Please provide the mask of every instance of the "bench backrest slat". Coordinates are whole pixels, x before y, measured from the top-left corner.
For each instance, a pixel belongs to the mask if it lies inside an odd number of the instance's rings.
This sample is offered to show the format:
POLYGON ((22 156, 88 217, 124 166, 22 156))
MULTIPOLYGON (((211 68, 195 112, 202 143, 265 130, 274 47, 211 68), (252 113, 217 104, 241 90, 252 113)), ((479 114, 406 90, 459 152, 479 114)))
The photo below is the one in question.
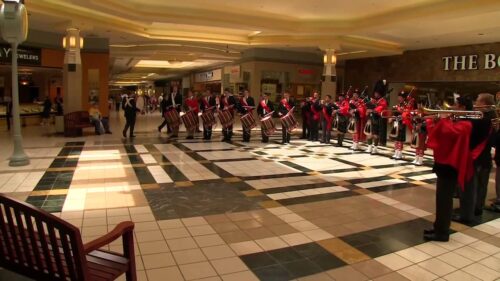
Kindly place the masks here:
POLYGON ((81 236, 78 228, 51 214, 20 201, 14 200, 0 194, 0 266, 38 280, 88 280, 88 269, 81 236))

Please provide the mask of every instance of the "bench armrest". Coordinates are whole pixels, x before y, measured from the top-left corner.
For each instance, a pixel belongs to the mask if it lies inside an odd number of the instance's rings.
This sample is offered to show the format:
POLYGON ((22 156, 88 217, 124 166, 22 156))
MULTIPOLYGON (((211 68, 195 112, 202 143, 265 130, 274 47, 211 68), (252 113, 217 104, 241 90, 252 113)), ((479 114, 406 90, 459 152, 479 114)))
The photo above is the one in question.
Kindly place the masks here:
POLYGON ((84 249, 85 255, 104 246, 109 244, 120 237, 124 236, 125 237, 133 237, 134 222, 126 221, 118 224, 113 230, 101 237, 89 242, 84 245, 84 249))

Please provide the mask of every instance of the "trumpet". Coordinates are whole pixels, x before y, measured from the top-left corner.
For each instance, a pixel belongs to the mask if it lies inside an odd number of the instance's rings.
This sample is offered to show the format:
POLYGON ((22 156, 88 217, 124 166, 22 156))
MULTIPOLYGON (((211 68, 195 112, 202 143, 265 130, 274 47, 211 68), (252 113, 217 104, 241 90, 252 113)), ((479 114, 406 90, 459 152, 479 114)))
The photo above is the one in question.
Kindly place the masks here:
POLYGON ((422 111, 425 118, 431 118, 431 116, 439 118, 442 118, 440 114, 450 115, 454 118, 459 117, 471 119, 482 119, 483 117, 483 112, 481 111, 455 110, 436 110, 427 108, 423 108, 422 111))
POLYGON ((496 105, 481 105, 477 106, 474 106, 473 109, 481 111, 490 111, 497 110, 497 109, 496 105))

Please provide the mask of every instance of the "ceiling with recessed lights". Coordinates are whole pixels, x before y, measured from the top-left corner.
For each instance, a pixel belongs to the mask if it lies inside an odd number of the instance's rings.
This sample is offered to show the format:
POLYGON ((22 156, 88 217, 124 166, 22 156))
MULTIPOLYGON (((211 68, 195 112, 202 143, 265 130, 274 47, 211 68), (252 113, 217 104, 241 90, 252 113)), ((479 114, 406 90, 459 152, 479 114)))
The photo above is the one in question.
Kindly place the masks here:
POLYGON ((31 27, 42 30, 63 33, 66 28, 71 26, 80 28, 84 36, 106 37, 110 39, 112 72, 117 77, 132 73, 137 79, 154 79, 238 60, 246 49, 257 47, 278 48, 320 53, 321 49, 334 48, 341 54, 340 60, 365 57, 399 54, 406 50, 492 42, 500 42, 500 0, 331 0, 231 0, 181 0, 34 0, 26 2, 30 15, 31 27))

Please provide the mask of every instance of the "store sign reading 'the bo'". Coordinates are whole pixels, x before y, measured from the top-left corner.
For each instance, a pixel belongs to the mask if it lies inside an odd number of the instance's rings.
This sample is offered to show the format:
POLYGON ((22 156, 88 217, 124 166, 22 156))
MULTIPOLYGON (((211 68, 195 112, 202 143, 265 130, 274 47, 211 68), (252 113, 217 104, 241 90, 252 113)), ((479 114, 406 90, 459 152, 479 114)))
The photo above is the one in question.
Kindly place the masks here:
POLYGON ((500 56, 497 57, 495 54, 486 54, 481 57, 478 55, 472 55, 450 56, 442 57, 443 63, 444 63, 443 67, 445 71, 454 70, 452 71, 467 70, 477 70, 481 69, 490 70, 500 67, 500 56))
MULTIPOLYGON (((17 56, 19 65, 36 66, 41 65, 41 49, 37 48, 18 47, 18 52, 17 56)), ((11 64, 12 58, 12 50, 10 46, 6 45, 0 45, 0 64, 11 64)))

